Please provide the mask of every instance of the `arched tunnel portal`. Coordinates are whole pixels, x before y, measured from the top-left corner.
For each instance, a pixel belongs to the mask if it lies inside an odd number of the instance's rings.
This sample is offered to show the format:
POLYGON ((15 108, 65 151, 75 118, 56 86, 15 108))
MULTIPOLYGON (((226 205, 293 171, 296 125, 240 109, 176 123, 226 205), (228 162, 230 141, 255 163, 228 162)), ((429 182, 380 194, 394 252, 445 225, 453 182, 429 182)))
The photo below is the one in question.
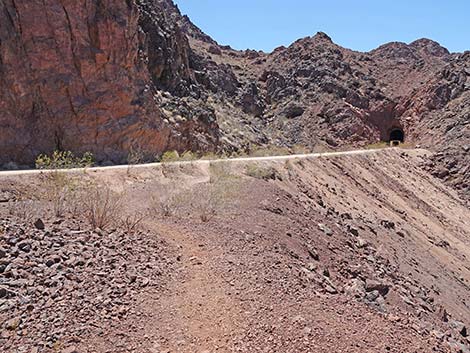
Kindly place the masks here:
POLYGON ((389 134, 389 138, 388 142, 393 141, 400 141, 401 143, 405 142, 405 136, 404 132, 402 128, 392 128, 389 134))

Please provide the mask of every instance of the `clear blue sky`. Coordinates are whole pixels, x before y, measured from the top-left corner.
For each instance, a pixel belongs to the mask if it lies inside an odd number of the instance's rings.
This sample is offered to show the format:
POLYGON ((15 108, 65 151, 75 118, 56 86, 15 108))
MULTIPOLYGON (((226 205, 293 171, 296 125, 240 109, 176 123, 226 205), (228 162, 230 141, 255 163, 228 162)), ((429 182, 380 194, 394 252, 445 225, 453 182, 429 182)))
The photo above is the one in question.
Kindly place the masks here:
POLYGON ((281 45, 288 45, 299 38, 313 35, 320 30, 327 33, 335 43, 354 50, 367 51, 387 42, 394 41, 410 42, 423 37, 433 39, 453 52, 461 52, 470 49, 470 0, 286 0, 175 0, 183 14, 187 14, 195 24, 221 44, 227 44, 237 49, 257 49, 269 51, 281 45))

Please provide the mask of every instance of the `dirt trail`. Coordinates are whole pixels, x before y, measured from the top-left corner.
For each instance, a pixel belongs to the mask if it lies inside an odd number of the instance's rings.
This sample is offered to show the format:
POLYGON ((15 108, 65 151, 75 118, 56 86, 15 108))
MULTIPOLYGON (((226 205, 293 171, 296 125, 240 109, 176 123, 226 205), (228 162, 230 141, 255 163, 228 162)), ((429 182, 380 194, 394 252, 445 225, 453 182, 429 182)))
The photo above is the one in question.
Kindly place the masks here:
MULTIPOLYGON (((173 224, 154 223, 150 226, 163 233, 168 241, 174 243, 179 249, 178 259, 180 266, 174 279, 168 286, 168 294, 159 301, 154 315, 159 318, 157 334, 159 338, 155 346, 157 352, 200 352, 227 351, 226 343, 237 330, 237 324, 240 320, 240 311, 235 301, 230 295, 227 283, 217 274, 211 262, 219 256, 217 249, 210 247, 201 240, 194 238, 194 235, 173 224)), ((155 326, 155 322, 149 324, 155 326)))

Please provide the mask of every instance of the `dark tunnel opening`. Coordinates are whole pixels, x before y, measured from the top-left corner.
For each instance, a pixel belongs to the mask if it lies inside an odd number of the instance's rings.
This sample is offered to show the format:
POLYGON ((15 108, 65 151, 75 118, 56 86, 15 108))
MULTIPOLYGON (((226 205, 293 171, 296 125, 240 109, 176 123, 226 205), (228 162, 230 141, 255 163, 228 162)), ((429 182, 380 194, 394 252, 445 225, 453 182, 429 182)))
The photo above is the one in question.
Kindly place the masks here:
POLYGON ((399 128, 394 128, 390 133, 389 141, 400 141, 402 144, 405 140, 405 136, 403 130, 399 128))

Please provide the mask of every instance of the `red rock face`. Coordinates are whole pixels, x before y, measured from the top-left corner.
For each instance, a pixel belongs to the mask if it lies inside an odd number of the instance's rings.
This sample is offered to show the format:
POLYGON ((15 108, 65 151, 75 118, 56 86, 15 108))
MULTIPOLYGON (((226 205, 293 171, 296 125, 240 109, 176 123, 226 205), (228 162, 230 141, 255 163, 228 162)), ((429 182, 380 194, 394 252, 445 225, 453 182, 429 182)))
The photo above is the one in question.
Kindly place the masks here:
MULTIPOLYGON (((145 150, 151 154, 170 148, 184 149, 198 146, 197 138, 191 139, 194 130, 203 130, 212 146, 217 144, 217 135, 209 129, 218 129, 214 125, 190 121, 175 127, 165 122, 153 89, 151 75, 159 78, 174 65, 181 66, 181 62, 155 64, 158 60, 158 52, 154 52, 149 66, 145 45, 149 43, 147 34, 140 30, 138 8, 130 1, 114 0, 92 1, 78 0, 70 1, 48 0, 5 0, 0 5, 0 162, 13 161, 29 163, 37 154, 58 149, 72 150, 76 152, 93 151, 100 160, 121 161, 131 145, 145 146, 145 150)), ((184 47, 178 50, 179 58, 184 61, 188 60, 184 47)), ((183 40, 173 35, 173 46, 178 47, 183 40)))

